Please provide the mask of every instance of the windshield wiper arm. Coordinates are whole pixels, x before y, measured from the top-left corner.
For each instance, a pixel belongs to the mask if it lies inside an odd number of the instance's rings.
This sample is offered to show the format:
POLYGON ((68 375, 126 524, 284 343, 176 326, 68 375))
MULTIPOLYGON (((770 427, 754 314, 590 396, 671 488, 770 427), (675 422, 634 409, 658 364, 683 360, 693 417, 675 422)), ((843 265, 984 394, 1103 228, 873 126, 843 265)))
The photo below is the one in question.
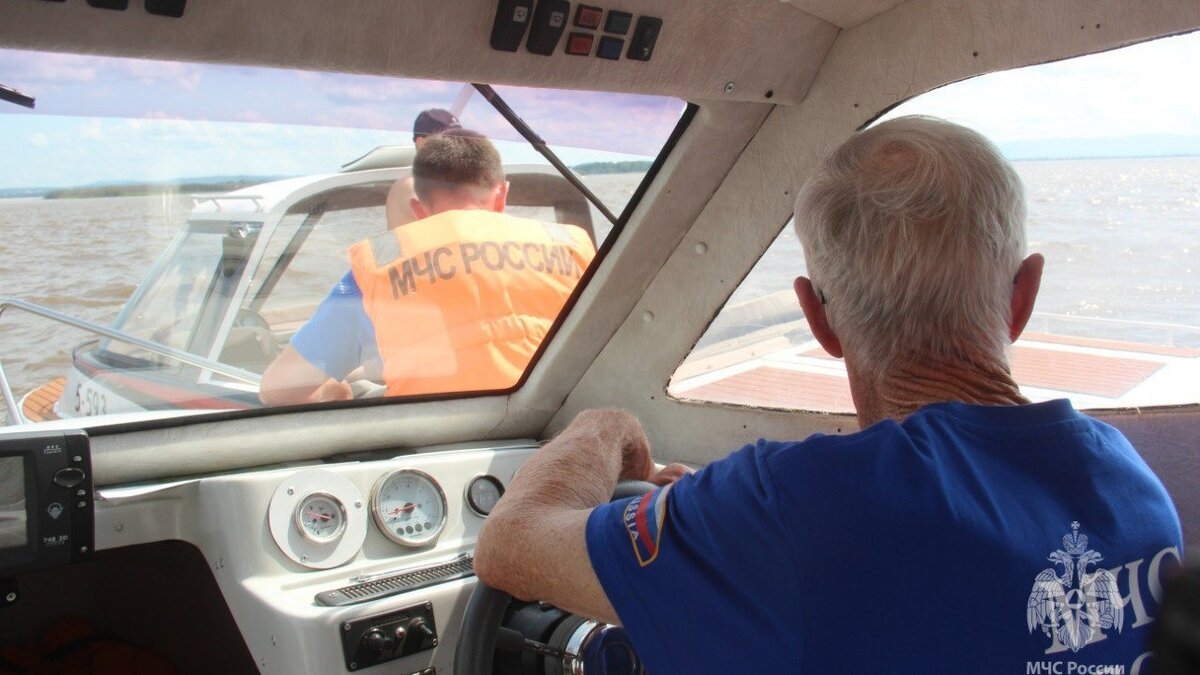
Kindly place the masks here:
POLYGON ((489 84, 472 83, 475 88, 513 127, 523 137, 559 171, 561 175, 579 191, 611 224, 616 225, 617 218, 589 188, 562 162, 539 136, 516 114, 489 84))
POLYGON ((0 100, 7 101, 33 110, 35 106, 35 98, 22 93, 5 85, 0 84, 0 100))

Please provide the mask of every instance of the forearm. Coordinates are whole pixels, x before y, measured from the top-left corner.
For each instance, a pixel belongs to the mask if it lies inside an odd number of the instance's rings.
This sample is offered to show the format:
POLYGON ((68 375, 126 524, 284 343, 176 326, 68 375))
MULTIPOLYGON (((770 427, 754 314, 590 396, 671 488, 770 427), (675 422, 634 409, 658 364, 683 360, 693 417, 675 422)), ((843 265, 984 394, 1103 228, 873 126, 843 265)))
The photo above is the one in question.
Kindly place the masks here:
POLYGON ((623 411, 600 410, 581 413, 568 427, 528 460, 510 487, 505 499, 499 507, 528 509, 543 506, 554 508, 589 509, 609 500, 619 479, 623 477, 646 479, 652 466, 647 463, 625 471, 636 475, 622 476, 624 458, 630 451, 629 444, 639 442, 641 432, 635 421, 623 411))
POLYGON ((575 419, 568 428, 529 459, 485 523, 476 547, 476 572, 483 581, 523 599, 540 599, 595 618, 612 619, 614 614, 592 570, 586 547, 584 528, 591 508, 608 501, 619 478, 648 479, 652 465, 643 432, 634 418, 620 411, 587 411, 575 419))
POLYGON ((266 368, 261 380, 259 397, 264 404, 275 406, 313 402, 315 396, 330 380, 329 376, 311 364, 293 346, 289 346, 266 368))

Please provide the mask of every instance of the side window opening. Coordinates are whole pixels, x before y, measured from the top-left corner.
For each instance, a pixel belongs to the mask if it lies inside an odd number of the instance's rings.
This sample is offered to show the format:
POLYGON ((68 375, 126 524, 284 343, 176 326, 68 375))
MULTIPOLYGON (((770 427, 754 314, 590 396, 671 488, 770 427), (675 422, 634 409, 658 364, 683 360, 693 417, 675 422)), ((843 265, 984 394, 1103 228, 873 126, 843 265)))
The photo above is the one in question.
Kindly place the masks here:
MULTIPOLYGON (((1200 373, 1200 124, 1195 113, 1200 101, 1189 88, 1179 88, 1180 65, 1200 57, 1200 34, 1190 34, 1065 61, 981 76, 918 96, 880 118, 927 113, 973 127, 995 141, 1024 182, 1028 208, 1027 249, 1047 256, 1046 268, 1034 316, 1010 352, 1011 366, 1024 394, 1033 401, 1069 397, 1077 408, 1102 409, 1189 404, 1200 400, 1194 377, 1200 373)), ((790 288, 793 277, 804 274, 803 253, 789 223, 731 298, 668 383, 668 394, 681 399, 760 407, 853 413, 844 366, 823 352, 812 338, 790 288)))

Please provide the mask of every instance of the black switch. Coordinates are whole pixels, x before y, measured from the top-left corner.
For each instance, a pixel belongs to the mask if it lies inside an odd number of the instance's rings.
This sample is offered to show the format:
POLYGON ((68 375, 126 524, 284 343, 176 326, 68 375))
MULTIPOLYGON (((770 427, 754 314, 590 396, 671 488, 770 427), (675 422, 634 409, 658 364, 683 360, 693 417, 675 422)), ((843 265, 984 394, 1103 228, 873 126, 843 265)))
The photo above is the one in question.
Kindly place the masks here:
POLYGON ((659 17, 640 16, 638 20, 632 36, 626 58, 634 60, 648 61, 653 53, 657 39, 661 31, 662 21, 659 17))
POLYGON ((145 0, 145 10, 150 14, 175 18, 179 18, 183 16, 186 5, 186 0, 145 0))
POLYGON ((529 51, 536 54, 549 55, 553 53, 560 38, 566 26, 570 8, 569 0, 539 0, 537 7, 533 14, 529 36, 526 46, 529 51))
POLYGON ((61 487, 71 489, 85 481, 86 475, 81 469, 74 467, 67 467, 59 470, 55 473, 52 480, 57 485, 61 487))
POLYGON ((524 36, 533 12, 533 0, 500 0, 493 26, 490 43, 493 49, 513 52, 517 50, 524 36))
POLYGON ((128 8, 128 0, 87 0, 88 4, 93 7, 105 9, 109 9, 122 11, 128 8))

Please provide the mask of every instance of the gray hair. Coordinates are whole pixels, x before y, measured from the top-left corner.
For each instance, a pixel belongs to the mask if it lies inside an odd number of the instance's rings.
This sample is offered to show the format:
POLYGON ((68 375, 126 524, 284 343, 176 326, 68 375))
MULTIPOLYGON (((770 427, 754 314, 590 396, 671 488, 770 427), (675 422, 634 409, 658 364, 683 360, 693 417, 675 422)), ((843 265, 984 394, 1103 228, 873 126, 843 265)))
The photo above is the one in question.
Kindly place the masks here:
POLYGON ((1025 251, 1025 202, 1021 181, 993 144, 975 131, 934 117, 910 116, 887 121, 854 135, 820 165, 799 191, 795 209, 795 227, 805 252, 810 278, 826 302, 827 317, 845 349, 865 373, 879 377, 898 359, 1004 359, 1008 340, 1013 282, 1025 251))

